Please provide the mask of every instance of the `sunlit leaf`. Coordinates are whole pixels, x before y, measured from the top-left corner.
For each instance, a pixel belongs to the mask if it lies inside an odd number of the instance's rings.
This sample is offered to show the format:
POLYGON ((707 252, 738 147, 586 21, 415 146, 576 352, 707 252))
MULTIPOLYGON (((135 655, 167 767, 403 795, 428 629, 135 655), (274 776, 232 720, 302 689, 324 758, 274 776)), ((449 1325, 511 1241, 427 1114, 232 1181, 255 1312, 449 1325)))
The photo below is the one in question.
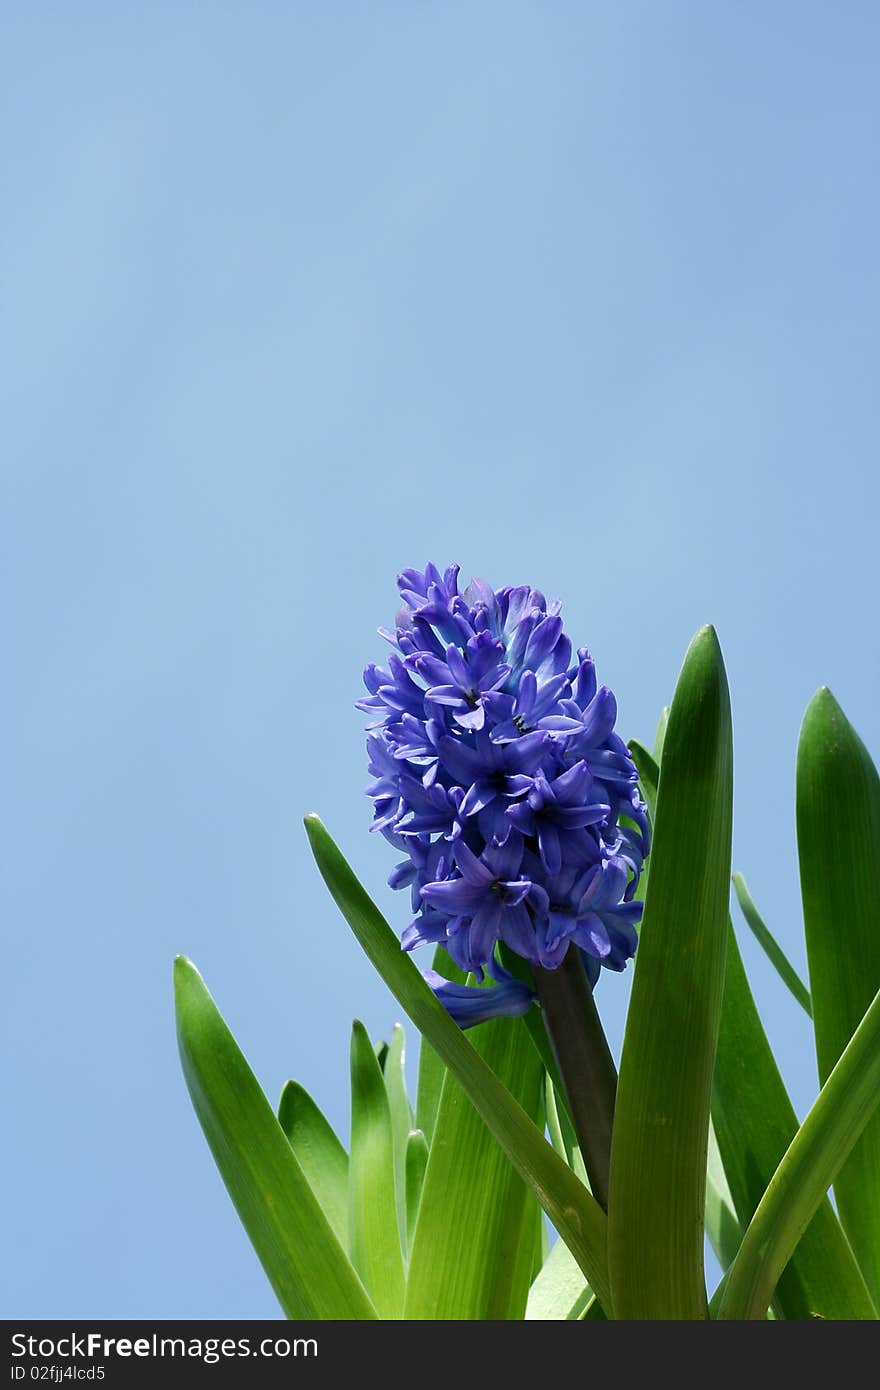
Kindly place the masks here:
MULTIPOLYGON (((763 1319, 780 1275, 815 1212, 880 1103, 880 991, 841 1056, 776 1171, 746 1231, 743 1242, 729 1272, 718 1316, 723 1319, 763 1319)), ((859 1316, 854 1310, 849 1312, 850 1319, 859 1316)))
POLYGON ((812 1017, 812 1006, 809 991, 764 922, 755 905, 742 874, 733 873, 733 884, 739 905, 747 924, 782 980, 809 1017, 812 1017))
POLYGON ((332 1128, 314 1101, 298 1082, 291 1080, 286 1083, 282 1091, 278 1114, 279 1122, 314 1193, 341 1244, 348 1249, 348 1155, 332 1128))
POLYGON ((376 1318, 376 1312, 310 1186, 286 1136, 194 965, 180 956, 175 960, 174 979, 179 1048, 183 1070, 194 1108, 230 1196, 287 1318, 306 1320, 359 1320, 376 1318))
POLYGON ((608 1254, 614 1316, 626 1319, 699 1319, 708 1317, 703 1261, 703 1228, 711 1083, 721 1008, 728 911, 732 816, 732 745, 729 697, 722 657, 713 628, 703 628, 690 644, 671 706, 663 750, 649 882, 621 1061, 612 1147, 608 1254))
MULTIPOLYGON (((829 690, 822 688, 806 710, 799 740, 797 774, 797 823, 801 881, 811 993, 820 1081, 824 1083, 880 986, 880 779, 869 754, 829 690)), ((840 1218, 876 1303, 880 1307, 880 1118, 876 1116, 836 1177, 834 1188, 840 1218)))
MULTIPOLYGON (((523 1318, 533 1261, 530 1255, 524 1272, 518 1258, 525 1224, 533 1237, 535 1230, 531 1194, 455 1078, 447 1072, 428 1161, 410 1259, 405 1309, 406 1319, 499 1320, 523 1318)), ((473 1029, 472 1045, 534 1122, 543 1116, 543 1068, 526 1032, 504 1017, 473 1029)))
MULTIPOLYGON (((796 1131, 799 1124, 774 1058, 750 990, 733 930, 730 926, 721 1023, 712 1098, 713 1124, 739 1223, 746 1229, 796 1131)), ((776 1297, 780 1310, 786 1319, 806 1319, 815 1314, 830 1319, 871 1316, 871 1301, 849 1245, 828 1200, 822 1200, 777 1284, 776 1297)))
POLYGON ((351 1141, 349 1195, 350 1247, 353 1261, 382 1319, 400 1318, 403 1309, 405 1278, 397 1215, 394 1173, 394 1154, 391 1114, 382 1073, 373 1047, 364 1026, 357 1020, 353 1026, 351 1045, 351 1141))

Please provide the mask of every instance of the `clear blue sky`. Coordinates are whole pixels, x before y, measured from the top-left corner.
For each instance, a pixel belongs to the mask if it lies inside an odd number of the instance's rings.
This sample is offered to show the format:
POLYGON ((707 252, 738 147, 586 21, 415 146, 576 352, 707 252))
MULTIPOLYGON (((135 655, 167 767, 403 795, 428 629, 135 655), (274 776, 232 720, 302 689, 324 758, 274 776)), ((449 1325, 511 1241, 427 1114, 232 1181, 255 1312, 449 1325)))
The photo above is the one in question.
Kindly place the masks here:
MULTIPOLYGON (((878 62, 880 11, 870 3, 611 3, 110 5, 7 4, 0 67, 2 365, 3 804, 4 1188, 8 1196, 5 1316, 266 1317, 278 1310, 210 1160, 178 1071, 171 1003, 171 957, 182 950, 197 962, 271 1098, 296 1075, 346 1131, 348 1027, 356 1014, 379 1034, 400 1014, 325 897, 307 853, 300 816, 318 809, 375 895, 402 926, 405 904, 383 887, 394 854, 367 834, 359 671, 384 649, 374 629, 392 617, 398 568, 454 560, 496 583, 529 582, 564 600, 568 628, 619 695, 622 733, 650 739, 692 633, 705 620, 718 626, 733 694, 737 764, 735 860, 792 957, 804 963, 793 822, 794 756, 800 716, 815 687, 827 681, 876 756, 880 751, 877 626, 878 62)), ((801 1112, 815 1092, 815 1066, 807 1023, 745 941, 760 1006, 801 1112)), ((626 983, 605 978, 599 1002, 616 1046, 625 1012, 626 983)))

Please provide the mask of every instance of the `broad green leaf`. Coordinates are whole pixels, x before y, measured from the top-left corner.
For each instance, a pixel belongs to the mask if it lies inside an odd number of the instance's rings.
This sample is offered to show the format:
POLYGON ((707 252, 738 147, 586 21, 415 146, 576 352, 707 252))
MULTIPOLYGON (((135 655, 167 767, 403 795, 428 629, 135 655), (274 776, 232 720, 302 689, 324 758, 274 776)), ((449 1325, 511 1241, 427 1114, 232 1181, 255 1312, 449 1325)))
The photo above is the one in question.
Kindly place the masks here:
POLYGON ((555 1227, 571 1249, 599 1297, 609 1298, 606 1251, 607 1221, 600 1207, 563 1161, 439 1003, 408 954, 402 951, 397 937, 360 884, 319 819, 311 814, 305 822, 315 859, 333 897, 367 955, 417 1027, 457 1079, 486 1124, 537 1197, 555 1227))
MULTIPOLYGON (((772 1053, 749 986, 734 933, 730 925, 721 1024, 712 1099, 713 1124, 737 1215, 743 1230, 748 1226, 778 1165, 796 1133, 799 1124, 772 1053)), ((808 1226, 778 1284, 776 1300, 785 1319, 806 1319, 815 1314, 828 1319, 871 1316, 871 1301, 853 1255, 829 1202, 824 1200, 808 1226)))
POLYGON ((608 1256, 614 1316, 621 1319, 702 1319, 708 1316, 703 1260, 703 1228, 711 1083, 721 1008, 728 910, 732 817, 732 735, 727 681, 716 633, 708 627, 699 631, 689 647, 671 707, 664 745, 648 888, 621 1062, 612 1147, 608 1235, 608 1256))
MULTIPOLYGON (((706 1191, 704 1210, 704 1227, 711 1246, 723 1270, 730 1264, 740 1244, 742 1232, 728 1184, 714 1129, 710 1122, 708 1141, 706 1191)), ((655 815, 660 772, 654 757, 636 740, 630 740, 628 745, 638 770, 640 785, 651 815, 655 815)), ((669 710, 664 710, 656 744, 662 752, 661 732, 664 736, 669 710)))
POLYGON ((360 1320, 376 1318, 375 1310, 315 1196, 279 1122, 193 964, 183 956, 175 958, 174 979, 179 1050, 186 1083, 200 1123, 228 1191, 287 1318, 303 1320, 360 1320))
MULTIPOLYGON (((502 1320, 523 1318, 533 1262, 531 1251, 524 1271, 518 1258, 525 1222, 534 1237, 533 1197, 457 1081, 447 1071, 428 1161, 408 1272, 405 1312, 407 1320, 502 1320)), ((473 1032, 473 1047, 534 1122, 543 1117, 543 1068, 526 1031, 504 1017, 482 1025, 473 1032)))
POLYGON ((278 1118, 305 1176, 342 1247, 348 1249, 348 1155, 328 1122, 312 1098, 298 1082, 291 1080, 284 1085, 279 1104, 278 1118))
MULTIPOLYGON (((825 1082, 880 986, 880 780, 870 756, 828 688, 821 688, 806 711, 799 740, 797 774, 797 829, 804 918, 820 1084, 825 1082)), ((836 1177, 834 1188, 840 1218, 876 1304, 880 1308, 880 1118, 876 1116, 836 1177)))
MULTIPOLYGON (((706 1231, 722 1266, 728 1265, 777 1165, 797 1129, 798 1122, 768 1042, 744 972, 733 929, 730 925, 721 1020, 712 1095, 713 1124, 710 1139, 706 1205, 706 1231), (718 1149, 734 1212, 733 1221, 724 1195, 717 1163, 713 1161, 713 1137, 718 1149)), ((829 1202, 822 1203, 779 1282, 777 1301, 786 1318, 803 1319, 815 1312, 827 1318, 847 1317, 847 1308, 858 1310, 853 1316, 869 1316, 870 1301, 864 1282, 829 1202)), ((639 745, 630 744, 650 808, 654 809, 658 777, 656 766, 639 745)))
MULTIPOLYGON (((880 990, 831 1073, 775 1173, 747 1229, 740 1250, 730 1270, 718 1317, 722 1319, 763 1319, 781 1273, 818 1206, 880 1104, 880 990)), ((853 1310, 848 1315, 852 1319, 859 1315, 853 1310)))
POLYGON ((405 1042, 404 1031, 400 1024, 395 1024, 383 1069, 383 1073, 389 1104, 392 1125, 395 1187, 401 1247, 407 1249, 406 1164, 406 1153, 409 1135, 414 1123, 414 1119, 406 1088, 405 1067, 405 1042))
POLYGON ((584 1311, 593 1296, 580 1268, 563 1241, 557 1240, 530 1288, 525 1316, 526 1320, 577 1320, 584 1311))
POLYGON ((428 1145, 422 1130, 414 1129, 408 1136, 405 1161, 407 1214, 407 1249, 411 1247, 415 1230, 429 1151, 428 1145))
POLYGON ((401 1317, 404 1298, 405 1276, 397 1221, 392 1126, 389 1103, 377 1057, 363 1024, 355 1020, 351 1042, 351 1141, 349 1199, 350 1246, 353 1262, 383 1320, 401 1317))
POLYGON ((794 997, 808 1015, 812 1018, 812 1006, 809 991, 764 922, 755 905, 742 874, 737 872, 733 874, 733 884, 739 905, 746 922, 780 977, 794 997))

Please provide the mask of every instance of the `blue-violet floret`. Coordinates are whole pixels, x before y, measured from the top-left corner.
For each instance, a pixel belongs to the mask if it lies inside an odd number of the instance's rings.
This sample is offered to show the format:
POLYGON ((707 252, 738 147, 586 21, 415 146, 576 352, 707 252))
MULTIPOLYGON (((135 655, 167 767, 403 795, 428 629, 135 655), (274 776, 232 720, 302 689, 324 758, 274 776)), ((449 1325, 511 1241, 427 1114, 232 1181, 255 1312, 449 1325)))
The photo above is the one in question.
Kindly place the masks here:
POLYGON ((621 971, 635 952, 642 904, 634 897, 650 842, 646 808, 639 795, 636 769, 624 741, 614 731, 618 705, 612 692, 597 682, 594 663, 586 647, 573 652, 556 604, 528 586, 493 588, 477 578, 461 593, 456 565, 441 572, 430 563, 424 571, 406 570, 397 578, 402 602, 393 630, 379 629, 394 649, 385 668, 370 664, 363 675, 368 694, 357 705, 372 717, 367 740, 374 825, 404 856, 388 878, 392 888, 410 887, 413 915, 401 938, 406 951, 425 943, 442 944, 460 969, 495 982, 489 989, 454 983, 432 970, 424 974, 438 998, 463 1028, 495 1016, 523 1014, 534 996, 529 984, 505 970, 497 955, 500 942, 532 965, 554 970, 572 948, 580 951, 592 985, 603 967, 621 971))

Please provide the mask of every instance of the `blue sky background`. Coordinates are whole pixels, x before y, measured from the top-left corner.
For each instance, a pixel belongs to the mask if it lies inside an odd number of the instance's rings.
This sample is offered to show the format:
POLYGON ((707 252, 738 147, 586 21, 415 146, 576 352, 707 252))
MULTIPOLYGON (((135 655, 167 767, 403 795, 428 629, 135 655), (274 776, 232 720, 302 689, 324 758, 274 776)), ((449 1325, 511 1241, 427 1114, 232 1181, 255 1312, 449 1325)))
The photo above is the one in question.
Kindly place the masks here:
MULTIPOLYGON (((355 1014, 379 1034, 400 1015, 325 896, 307 852, 300 816, 317 808, 377 898, 402 926, 406 904, 383 887, 394 853, 369 836, 358 682, 395 607, 395 572, 432 558, 501 583, 527 581, 564 600, 568 629, 619 695, 622 733, 650 739, 693 630, 716 623, 732 686, 737 762, 735 860, 792 958, 804 964, 794 833, 794 758, 800 715, 816 686, 828 681, 875 756, 880 750, 876 616, 878 264, 878 7, 868 3, 594 3, 584 4, 7 4, 0 58, 2 394, 3 802, 4 1188, 10 1198, 2 1310, 7 1317, 274 1317, 278 1309, 212 1165, 178 1071, 171 1002, 171 957, 181 950, 196 960, 270 1097, 294 1074, 346 1131, 348 1029, 355 1014)), ((801 1113, 817 1085, 808 1025, 746 939, 743 947, 766 1024, 801 1113)), ((626 983, 606 977, 599 1002, 616 1047, 625 1015, 626 983)))

